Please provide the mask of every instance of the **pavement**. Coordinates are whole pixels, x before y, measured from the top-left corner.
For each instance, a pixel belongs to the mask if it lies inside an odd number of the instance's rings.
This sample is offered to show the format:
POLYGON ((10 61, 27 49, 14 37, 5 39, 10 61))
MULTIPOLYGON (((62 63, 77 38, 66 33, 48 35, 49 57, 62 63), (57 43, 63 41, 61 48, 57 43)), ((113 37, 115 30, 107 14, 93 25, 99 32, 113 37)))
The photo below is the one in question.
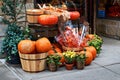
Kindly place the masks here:
POLYGON ((92 61, 91 65, 87 66, 82 70, 77 70, 75 67, 74 69, 69 71, 70 70, 66 70, 64 66, 59 68, 58 71, 54 72, 49 72, 51 71, 47 70, 40 72, 36 73, 32 73, 26 72, 22 70, 21 66, 13 66, 6 64, 4 59, 0 59, 0 80, 120 80, 120 40, 113 39, 104 37, 103 38, 104 43, 103 43, 101 52, 99 56, 97 56, 97 58, 93 61, 92 61))

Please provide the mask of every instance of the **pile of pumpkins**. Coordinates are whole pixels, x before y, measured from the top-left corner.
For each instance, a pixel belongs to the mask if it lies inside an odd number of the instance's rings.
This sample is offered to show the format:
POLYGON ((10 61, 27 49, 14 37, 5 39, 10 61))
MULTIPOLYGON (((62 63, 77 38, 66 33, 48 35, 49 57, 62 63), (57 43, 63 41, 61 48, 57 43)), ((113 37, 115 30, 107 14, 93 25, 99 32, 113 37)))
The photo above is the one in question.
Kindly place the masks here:
POLYGON ((56 15, 53 15, 53 14, 42 14, 42 15, 38 16, 38 23, 45 26, 47 26, 47 25, 49 26, 49 25, 54 25, 54 24, 57 24, 59 20, 60 22, 64 22, 65 21, 66 22, 69 18, 70 20, 75 20, 78 19, 80 17, 80 13, 78 11, 71 11, 71 12, 67 12, 66 14, 64 11, 59 12, 62 14, 59 17, 58 14, 56 13, 56 15), (64 15, 67 14, 67 16, 64 15), (63 13, 62 12, 63 12, 63 13), (56 15, 57 15, 57 16, 56 15), (66 18, 67 17, 67 18, 66 18))
MULTIPOLYGON (((57 43, 51 43, 47 37, 41 37, 43 38, 39 38, 39 39, 35 41, 29 40, 21 40, 18 45, 18 51, 23 54, 34 54, 43 53, 47 53, 48 55, 49 57, 49 55, 58 53, 61 57, 62 57, 60 61, 64 66, 65 59, 64 61, 64 57, 62 53, 63 51, 61 47, 62 46, 57 43)), ((84 51, 80 51, 86 53, 86 57, 87 57, 85 61, 85 65, 90 65, 94 59, 95 59, 97 55, 97 51, 95 47, 93 46, 88 46, 84 47, 86 49, 86 51, 82 50, 84 51)))
POLYGON ((21 53, 26 54, 30 54, 43 53, 48 51, 52 49, 52 46, 48 38, 44 37, 42 38, 41 38, 35 41, 30 40, 26 39, 27 40, 21 40, 18 44, 18 51, 21 53))

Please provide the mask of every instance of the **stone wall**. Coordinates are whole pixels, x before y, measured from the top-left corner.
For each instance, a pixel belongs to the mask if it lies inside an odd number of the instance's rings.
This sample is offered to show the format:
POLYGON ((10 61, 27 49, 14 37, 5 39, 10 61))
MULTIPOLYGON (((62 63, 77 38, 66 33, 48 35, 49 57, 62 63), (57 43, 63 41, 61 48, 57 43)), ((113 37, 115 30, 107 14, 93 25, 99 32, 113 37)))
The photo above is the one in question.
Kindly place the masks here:
POLYGON ((113 38, 120 39, 120 21, 107 19, 97 19, 96 24, 96 30, 97 34, 109 37, 113 38))
MULTIPOLYGON (((2 40, 4 39, 6 28, 7 30, 7 26, 1 22, 1 18, 3 17, 3 14, 0 8, 0 51, 1 50, 2 42, 2 40)), ((34 4, 33 1, 35 0, 27 0, 26 8, 28 9, 33 8, 34 8, 34 4)), ((0 2, 0 7, 2 6, 1 0, 0 2)), ((21 15, 26 15, 22 13, 21 15)), ((24 10, 24 9, 23 8, 23 10, 24 10)), ((24 19, 23 20, 24 22, 24 19)))

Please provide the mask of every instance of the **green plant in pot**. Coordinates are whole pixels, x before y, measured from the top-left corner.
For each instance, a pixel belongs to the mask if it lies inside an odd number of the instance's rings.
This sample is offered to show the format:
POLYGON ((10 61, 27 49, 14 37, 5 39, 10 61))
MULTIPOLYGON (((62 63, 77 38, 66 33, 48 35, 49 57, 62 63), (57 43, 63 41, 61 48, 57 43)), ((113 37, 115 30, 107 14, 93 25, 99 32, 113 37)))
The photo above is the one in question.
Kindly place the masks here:
POLYGON ((75 60, 76 52, 72 51, 65 51, 67 52, 63 52, 63 54, 65 61, 65 65, 67 70, 72 70, 74 65, 75 60))
POLYGON ((47 58, 47 62, 49 70, 55 72, 53 71, 57 71, 58 66, 61 64, 60 59, 61 61, 61 56, 56 53, 57 54, 51 55, 50 54, 47 58))
POLYGON ((9 24, 7 30, 6 31, 6 35, 3 41, 3 43, 1 49, 1 54, 5 54, 6 56, 6 62, 10 63, 11 64, 20 64, 20 61, 18 53, 17 46, 19 42, 20 41, 24 39, 25 39, 27 34, 25 32, 27 31, 19 29, 22 27, 17 26, 16 23, 12 23, 14 24, 9 24))
POLYGON ((86 56, 85 53, 80 53, 82 52, 76 54, 76 65, 77 69, 81 69, 79 70, 84 69, 86 56))
POLYGON ((4 17, 2 21, 7 25, 7 29, 5 35, 2 45, 0 53, 1 55, 5 55, 6 62, 10 64, 20 64, 20 60, 17 48, 17 46, 20 40, 22 40, 26 38, 26 34, 28 38, 30 38, 29 35, 30 37, 29 32, 29 28, 27 27, 21 26, 19 20, 25 18, 25 16, 19 14, 23 13, 22 7, 23 9, 25 2, 25 0, 2 0, 3 3, 1 9, 4 14, 4 17))
POLYGON ((103 42, 103 39, 99 36, 95 34, 94 33, 94 38, 92 40, 88 41, 88 45, 90 46, 94 46, 97 51, 98 56, 100 53, 103 42))

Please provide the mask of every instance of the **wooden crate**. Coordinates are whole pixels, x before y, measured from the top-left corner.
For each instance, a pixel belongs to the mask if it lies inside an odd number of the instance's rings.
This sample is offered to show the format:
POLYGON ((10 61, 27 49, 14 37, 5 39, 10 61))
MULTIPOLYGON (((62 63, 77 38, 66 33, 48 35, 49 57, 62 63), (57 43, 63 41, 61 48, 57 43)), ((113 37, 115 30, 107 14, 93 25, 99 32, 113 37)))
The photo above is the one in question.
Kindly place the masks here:
POLYGON ((47 37, 47 38, 56 36, 58 33, 58 29, 57 25, 49 26, 43 26, 39 24, 30 24, 28 25, 31 30, 31 34, 35 40, 36 40, 41 37, 47 37))

